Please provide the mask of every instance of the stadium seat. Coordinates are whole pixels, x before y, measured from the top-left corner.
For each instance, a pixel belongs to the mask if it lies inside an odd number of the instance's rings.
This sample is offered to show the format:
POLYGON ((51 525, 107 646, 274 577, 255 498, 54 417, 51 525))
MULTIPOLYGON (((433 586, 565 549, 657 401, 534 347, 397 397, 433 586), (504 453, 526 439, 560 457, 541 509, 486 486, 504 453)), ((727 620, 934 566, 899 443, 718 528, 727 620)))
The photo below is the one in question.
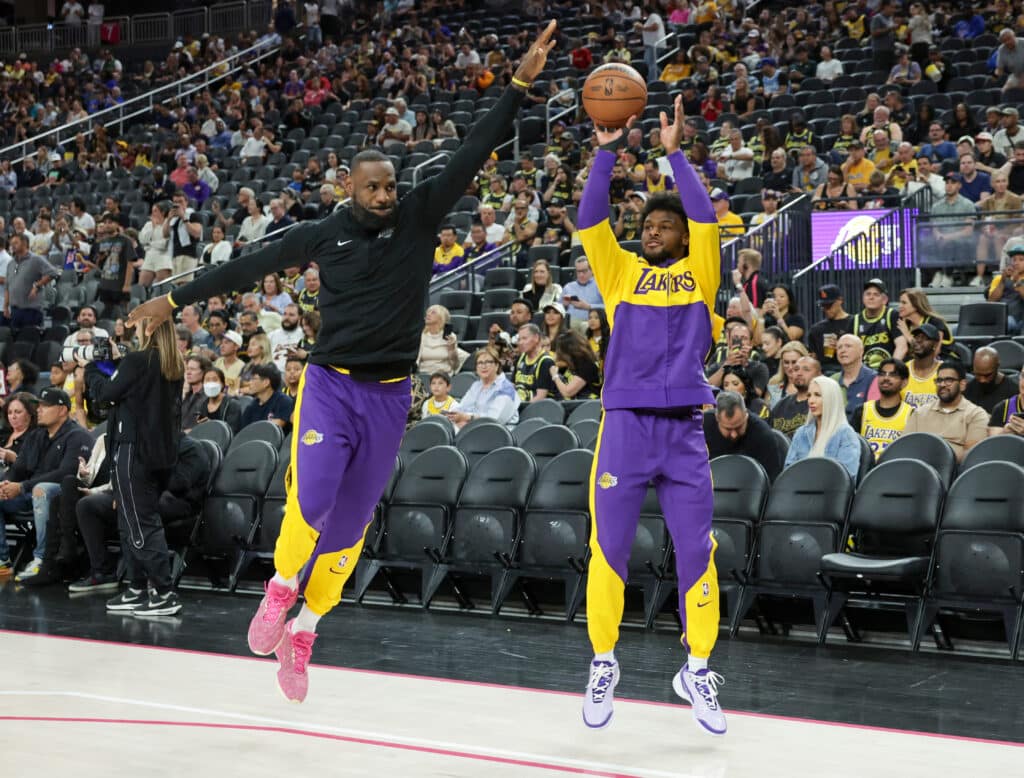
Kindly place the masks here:
POLYGON ((600 421, 585 419, 575 423, 572 428, 577 435, 581 442, 581 447, 593 451, 596 445, 597 439, 600 429, 600 421))
POLYGON ((228 562, 230 572, 227 583, 229 589, 234 589, 245 558, 245 552, 251 547, 258 529, 262 504, 277 465, 278 455, 276 448, 264 440, 252 440, 229 449, 211 491, 204 504, 201 518, 197 525, 195 548, 208 560, 223 559, 228 562))
POLYGON ((280 530, 284 515, 287 497, 286 480, 286 475, 290 466, 290 452, 279 452, 278 463, 270 482, 263 504, 257 542, 255 548, 258 556, 265 559, 272 558, 273 552, 280 530))
POLYGON ((933 467, 939 476, 944 487, 948 488, 952 482, 957 470, 956 455, 950 444, 939 436, 929 433, 913 433, 899 438, 889 445, 878 460, 878 465, 898 459, 909 459, 923 462, 933 467))
POLYGON ((405 458, 410 461, 421 453, 437 446, 444 446, 451 445, 454 441, 454 434, 451 424, 442 424, 434 422, 432 417, 428 417, 405 432, 398 452, 405 458))
MULTIPOLYGON (((879 465, 869 473, 856 493, 851 509, 847 532, 855 538, 856 550, 852 552, 835 549, 821 556, 820 569, 829 592, 825 616, 819 627, 819 643, 824 644, 831 624, 846 607, 869 599, 872 607, 897 604, 905 608, 911 640, 917 634, 923 605, 922 594, 930 572, 934 538, 946 490, 936 470, 924 462, 906 459, 895 459, 879 465)), ((850 638, 857 639, 855 629, 848 623, 846 627, 850 638)))
POLYGON ((996 340, 989 344, 991 348, 995 349, 999 356, 1000 371, 1005 372, 1018 372, 1024 369, 1024 345, 1011 340, 996 340))
POLYGON ((593 420, 599 422, 602 416, 602 405, 600 400, 584 400, 572 410, 566 421, 567 426, 572 428, 579 422, 586 420, 593 420))
POLYGON ((512 430, 513 439, 516 445, 521 447, 524 440, 536 431, 551 424, 548 420, 540 417, 535 417, 524 421, 520 421, 512 430))
POLYGON ((986 343, 994 337, 1006 335, 1007 321, 1007 305, 999 302, 966 303, 960 307, 957 328, 955 336, 957 340, 969 343, 986 343))
MULTIPOLYGON (((418 571, 421 576, 421 593, 426 591, 435 562, 424 550, 442 547, 464 482, 469 470, 469 464, 462 452, 451 446, 436 446, 411 460, 401 475, 383 517, 383 533, 377 557, 363 560, 357 572, 355 595, 357 601, 362 599, 377 573, 393 567, 418 571)), ((404 594, 387 578, 389 590, 397 601, 404 602, 404 594)))
POLYGON ((539 469, 543 469, 549 462, 564 452, 580 447, 580 442, 575 433, 567 427, 553 424, 548 424, 526 437, 519 445, 524 450, 532 455, 536 462, 539 469))
POLYGON ((974 466, 990 462, 1009 462, 1024 467, 1024 438, 1016 435, 1006 434, 1001 434, 984 439, 967 451, 960 467, 961 476, 974 466))
MULTIPOLYGON (((424 607, 428 605, 446 578, 450 580, 453 573, 489 577, 491 581, 490 609, 496 612, 497 598, 507 563, 515 557, 522 535, 522 517, 538 468, 531 456, 519 448, 501 447, 490 452, 473 465, 462 489, 454 516, 441 546, 429 550, 437 564, 423 595, 424 607)), ((462 607, 473 607, 473 602, 453 580, 454 594, 462 607)))
POLYGON ((514 445, 511 433, 506 427, 492 420, 482 418, 473 421, 477 422, 463 428, 456 437, 455 445, 467 458, 471 466, 490 452, 498 448, 514 445))
POLYGON ((277 451, 280 447, 284 436, 284 432, 281 427, 270 421, 265 420, 256 422, 242 428, 231 440, 228 452, 235 447, 240 446, 250 441, 257 440, 265 441, 277 451))
POLYGON ((562 425, 564 420, 564 410, 561 404, 557 401, 550 398, 546 398, 526 404, 520 411, 520 422, 532 418, 540 417, 548 420, 551 424, 562 425))
POLYGON ((854 484, 845 468, 835 461, 822 458, 807 458, 787 467, 777 478, 770 491, 761 522, 756 545, 730 625, 730 633, 735 636, 742 620, 761 595, 773 595, 811 600, 814 607, 815 622, 818 627, 825 621, 827 594, 818 579, 822 554, 842 549, 843 533, 848 509, 854 493, 854 484))
POLYGON ((485 273, 483 287, 484 291, 494 288, 516 288, 516 272, 515 268, 500 267, 490 269, 485 273))
POLYGON ((217 445, 222 452, 228 452, 233 438, 233 433, 230 427, 226 422, 218 420, 208 420, 201 423, 192 428, 189 434, 193 439, 210 441, 217 445))
MULTIPOLYGON (((494 598, 494 614, 498 613, 509 593, 524 577, 560 581, 564 588, 566 621, 570 620, 583 598, 590 519, 589 504, 589 478, 593 460, 592 451, 574 450, 562 454, 550 462, 539 475, 530 497, 523 523, 522 540, 518 557, 507 560, 499 589, 494 598)), ((527 607, 535 614, 540 610, 526 588, 522 592, 527 607)))
POLYGON ((1011 657, 1018 658, 1021 635, 1021 619, 1024 612, 1024 502, 1021 498, 1021 486, 1024 482, 1024 468, 1016 464, 991 461, 974 466, 957 479, 948 493, 935 546, 935 565, 924 601, 923 613, 914 637, 913 648, 918 648, 922 634, 930 629, 940 609, 976 612, 996 612, 1001 616, 1011 657))

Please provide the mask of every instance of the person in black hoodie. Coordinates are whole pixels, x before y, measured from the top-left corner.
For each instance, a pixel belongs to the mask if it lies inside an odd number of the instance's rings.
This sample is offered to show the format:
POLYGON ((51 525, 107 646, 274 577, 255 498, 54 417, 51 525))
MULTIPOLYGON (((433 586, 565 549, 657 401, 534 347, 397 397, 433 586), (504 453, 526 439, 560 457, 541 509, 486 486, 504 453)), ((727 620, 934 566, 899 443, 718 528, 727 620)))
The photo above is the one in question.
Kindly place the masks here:
POLYGON ((76 473, 78 458, 84 452, 87 457, 93 445, 90 434, 70 418, 71 401, 67 393, 57 387, 47 387, 39 394, 38 427, 28 433, 22 449, 8 471, 6 479, 0 485, 0 520, 28 509, 32 510, 37 541, 32 560, 16 579, 21 583, 39 574, 42 567, 52 499, 59 495, 61 482, 64 476, 76 473))
POLYGON ((107 610, 141 616, 169 616, 181 611, 180 601, 172 590, 169 552, 158 504, 177 459, 184 367, 171 321, 163 321, 149 337, 143 327, 140 333, 140 350, 121 357, 113 374, 108 376, 99 363, 91 362, 86 367, 86 378, 90 397, 99 404, 110 407, 108 419, 108 447, 114 496, 116 502, 120 538, 129 582, 129 588, 107 603, 107 610))

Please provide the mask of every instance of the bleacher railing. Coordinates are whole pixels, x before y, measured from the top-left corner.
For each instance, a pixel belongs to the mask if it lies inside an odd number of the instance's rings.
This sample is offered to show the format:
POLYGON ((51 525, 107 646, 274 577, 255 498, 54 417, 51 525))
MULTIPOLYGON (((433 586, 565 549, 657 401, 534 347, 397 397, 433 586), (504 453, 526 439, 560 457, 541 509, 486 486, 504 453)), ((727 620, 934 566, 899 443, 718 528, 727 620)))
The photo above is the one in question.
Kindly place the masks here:
POLYGON ((810 196, 805 194, 786 203, 772 218, 750 229, 740 236, 723 236, 721 251, 722 263, 722 277, 717 312, 724 315, 733 287, 730 273, 737 265, 739 250, 750 248, 760 252, 763 259, 762 272, 765 277, 773 280, 785 279, 809 264, 811 255, 810 230, 810 196))
POLYGON ((434 303, 439 299, 441 292, 451 290, 462 290, 478 293, 483 291, 483 277, 487 270, 494 268, 512 265, 512 247, 506 244, 497 247, 453 270, 436 276, 430 281, 429 292, 430 302, 434 303))
POLYGON ((23 51, 30 54, 47 53, 74 48, 98 48, 105 40, 112 45, 143 45, 170 42, 187 34, 197 38, 204 32, 219 35, 231 34, 249 30, 264 31, 271 18, 274 0, 248 0, 205 7, 162 13, 141 14, 130 16, 104 17, 103 25, 71 24, 63 22, 25 24, 0 30, 0 56, 11 58, 23 51))
POLYGON ((793 273, 791 282, 798 311, 817 312, 817 291, 824 284, 835 284, 841 289, 847 310, 859 310, 864 283, 870 279, 879 278, 885 283, 892 298, 901 289, 916 285, 917 279, 914 244, 912 239, 914 216, 909 210, 896 208, 885 211, 881 214, 861 212, 859 217, 848 222, 838 244, 822 256, 814 258, 807 266, 793 273))
POLYGON ((125 122, 151 112, 155 105, 183 98, 208 88, 212 82, 228 77, 251 64, 276 54, 280 47, 268 48, 265 43, 259 43, 244 50, 235 53, 203 69, 176 81, 166 84, 80 119, 43 132, 0 150, 0 158, 9 159, 15 164, 34 153, 39 143, 45 142, 52 147, 73 139, 79 132, 89 137, 98 123, 110 130, 121 131, 125 122))
MULTIPOLYGON (((551 131, 552 123, 566 116, 571 116, 569 123, 574 123, 579 110, 578 94, 576 89, 565 89, 547 100, 546 104, 545 117, 546 122, 545 129, 546 144, 551 145, 551 131), (571 98, 571 103, 567 105, 560 102, 567 97, 571 98)), ((520 159, 516 154, 515 159, 520 159)))

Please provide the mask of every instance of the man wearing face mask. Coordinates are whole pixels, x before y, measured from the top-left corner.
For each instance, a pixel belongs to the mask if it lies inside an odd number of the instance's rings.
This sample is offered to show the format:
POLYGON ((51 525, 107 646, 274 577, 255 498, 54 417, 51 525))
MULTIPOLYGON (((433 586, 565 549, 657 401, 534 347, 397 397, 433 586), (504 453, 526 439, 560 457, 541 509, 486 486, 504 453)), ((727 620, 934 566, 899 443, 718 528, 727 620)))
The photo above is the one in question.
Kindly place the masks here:
POLYGON ((275 575, 251 623, 248 636, 250 649, 258 655, 278 655, 277 688, 292 702, 304 701, 309 687, 307 671, 319 619, 340 602, 342 590, 360 556, 366 527, 391 474, 407 420, 411 394, 409 377, 417 357, 438 227, 491 153, 507 134, 532 83, 544 67, 556 25, 552 20, 523 57, 505 92, 476 124, 441 172, 413 188, 399 202, 397 176, 389 157, 373 149, 353 156, 347 189, 352 201, 321 221, 300 223, 280 240, 240 260, 223 263, 171 294, 152 299, 130 313, 131 323, 147 321, 150 331, 170 317, 176 307, 220 293, 245 290, 269 273, 279 272, 299 259, 316 265, 323 279, 316 301, 323 321, 297 393, 287 507, 275 550, 275 575), (301 588, 306 600, 296 620, 286 621, 301 588))

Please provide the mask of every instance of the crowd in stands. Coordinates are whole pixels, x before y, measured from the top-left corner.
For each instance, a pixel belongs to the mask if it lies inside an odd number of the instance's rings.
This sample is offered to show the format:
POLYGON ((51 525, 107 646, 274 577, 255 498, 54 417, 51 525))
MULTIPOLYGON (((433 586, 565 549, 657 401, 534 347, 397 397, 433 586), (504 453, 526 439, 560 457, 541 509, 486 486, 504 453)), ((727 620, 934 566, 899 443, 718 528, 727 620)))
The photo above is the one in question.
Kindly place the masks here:
MULTIPOLYGON (((257 42, 282 48, 239 76, 214 82, 187 102, 155 106, 153 115, 116 133, 100 123, 62 146, 42 140, 25 160, 0 162, 0 263, 6 266, 4 317, 12 335, 35 330, 45 342, 84 346, 106 338, 129 349, 138 344, 122 322, 127 307, 170 277, 245 255, 248 245, 276 239, 296 221, 323 218, 346 197, 351 155, 378 144, 398 163, 401 188, 412 186, 416 166, 453 147, 507 83, 531 30, 497 34, 444 22, 452 3, 386 4, 377 17, 340 16, 337 4, 309 4, 259 37, 254 31, 229 46, 217 36, 184 37, 162 62, 126 70, 110 51, 79 52, 45 66, 20 58, 0 71, 4 133, 11 142, 95 112, 134 91, 165 83, 257 42)), ((1024 190, 1024 136, 1015 102, 1024 67, 1019 11, 1001 0, 983 13, 874 0, 766 10, 749 19, 732 3, 621 4, 613 0, 579 8, 570 3, 528 4, 533 15, 581 16, 588 29, 559 35, 560 65, 527 95, 524 121, 555 105, 599 62, 632 62, 648 80, 655 112, 680 91, 688 117, 682 146, 707 187, 725 238, 771 220, 788 198, 806 194, 821 209, 886 208, 927 189, 935 245, 922 249, 972 268, 990 297, 1010 305, 1012 334, 1024 323, 1024 238, 1016 237, 1024 190), (685 32, 688 43, 661 66, 658 31, 685 32), (870 93, 851 74, 881 69, 886 87, 870 93), (1001 94, 998 103, 972 101, 972 89, 1001 94)), ((932 431, 950 442, 959 457, 988 434, 1024 434, 1018 378, 1000 371, 998 352, 984 347, 966 358, 921 289, 892 290, 872 279, 849 313, 838 286, 822 286, 816 311, 797 311, 791 288, 762 279, 759 251, 741 251, 722 336, 704 366, 719 400, 704 416, 710 454, 747 453, 774 475, 798 458, 829 455, 857 475, 862 439, 878 457, 894 439, 910 431, 932 431)), ((482 416, 513 427, 527 402, 598 399, 612 332, 589 264, 578 248, 575 213, 594 151, 587 117, 570 109, 516 159, 495 152, 438 233, 434 273, 447 274, 499 247, 510 249, 510 264, 526 272, 480 340, 456 334, 449 309, 432 305, 425 318, 410 421, 443 413, 459 428, 482 416), (460 373, 476 375, 455 390, 460 373)), ((319 269, 296 256, 294 265, 243 295, 216 297, 181 310, 177 341, 187 360, 182 430, 219 419, 235 430, 264 419, 288 430, 301 370, 318 334, 319 269)), ((103 420, 90 401, 78 360, 35 347, 28 358, 8 359, 5 464, 18 465, 18 441, 38 428, 83 430, 103 420)), ((639 216, 648 195, 676 187, 659 162, 664 155, 656 117, 647 113, 628 133, 610 186, 612 228, 623 243, 639 239, 639 216)), ((0 482, 0 509, 7 515, 25 509, 39 473, 0 482)), ((77 458, 62 462, 51 484, 78 473, 77 458)), ((42 537, 25 579, 38 574, 46 551, 42 537)))

